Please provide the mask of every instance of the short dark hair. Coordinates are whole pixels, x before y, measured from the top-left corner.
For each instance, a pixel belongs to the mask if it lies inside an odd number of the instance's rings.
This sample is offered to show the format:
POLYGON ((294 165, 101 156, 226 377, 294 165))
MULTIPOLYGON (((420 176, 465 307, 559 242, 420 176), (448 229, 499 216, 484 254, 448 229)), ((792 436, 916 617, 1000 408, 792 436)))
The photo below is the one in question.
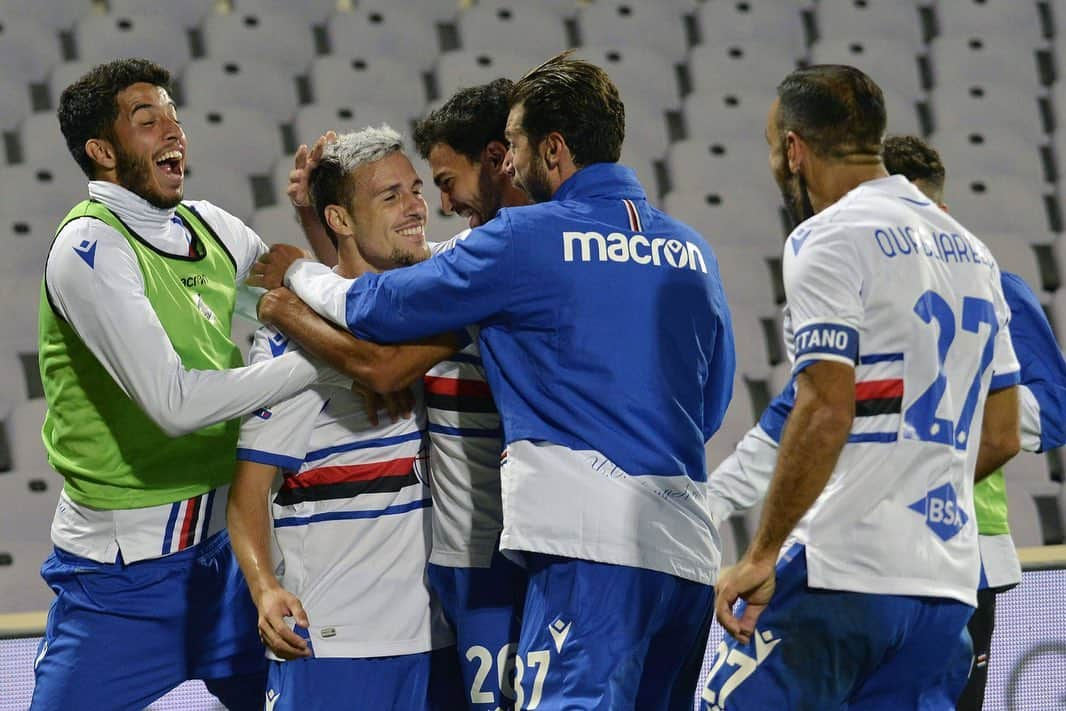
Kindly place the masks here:
POLYGON ((883 94, 879 86, 862 71, 848 65, 815 65, 794 71, 785 78, 777 88, 779 98, 778 129, 782 133, 793 131, 802 137, 817 155, 828 158, 837 159, 855 155, 880 156, 886 124, 886 114, 883 94))
POLYGON ((886 170, 891 174, 901 174, 911 181, 923 181, 938 193, 942 193, 945 184, 946 172, 938 152, 921 138, 911 135, 892 135, 885 138, 883 157, 886 170))
POLYGON ((134 58, 128 58, 96 66, 75 82, 64 89, 60 97, 57 114, 61 130, 74 159, 90 179, 94 177, 95 164, 85 151, 85 145, 88 140, 98 138, 114 141, 113 124, 118 115, 117 94, 132 85, 143 82, 170 90, 171 75, 165 68, 149 60, 134 58))
POLYGON ((514 84, 510 79, 500 78, 486 84, 460 89, 439 108, 431 112, 416 124, 414 132, 414 142, 421 157, 427 160, 432 147, 443 142, 457 152, 473 160, 479 159, 483 150, 490 142, 495 141, 506 144, 505 131, 509 108, 509 96, 514 84))
POLYGON ((615 162, 619 160, 625 133, 625 110, 617 88, 603 69, 586 61, 571 59, 569 50, 550 59, 532 70, 516 82, 510 96, 510 107, 520 104, 525 108, 522 127, 532 143, 537 144, 552 131, 562 134, 575 162, 579 167, 600 162, 615 162))
POLYGON ((326 157, 319 161, 309 176, 309 195, 319 221, 333 245, 336 249, 338 242, 337 235, 330 226, 325 213, 326 207, 332 204, 348 207, 353 199, 355 187, 355 178, 354 173, 347 172, 338 159, 326 157))

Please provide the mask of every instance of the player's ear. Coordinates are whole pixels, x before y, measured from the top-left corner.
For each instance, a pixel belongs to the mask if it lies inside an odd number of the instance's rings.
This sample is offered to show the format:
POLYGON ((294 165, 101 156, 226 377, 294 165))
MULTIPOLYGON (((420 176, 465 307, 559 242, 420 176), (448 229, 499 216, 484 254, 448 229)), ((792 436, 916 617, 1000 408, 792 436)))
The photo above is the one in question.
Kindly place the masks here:
POLYGON ((85 148, 86 153, 102 170, 107 171, 114 170, 117 164, 117 156, 113 146, 110 142, 104 139, 97 138, 93 138, 86 141, 85 148))
POLYGON ((789 169, 791 173, 798 173, 806 158, 808 148, 804 140, 797 134, 793 131, 788 131, 785 136, 786 148, 785 152, 789 169))
POLYGON ((507 147, 500 141, 493 140, 488 143, 484 149, 482 154, 483 158, 491 168, 497 171, 502 171, 507 153, 507 147))
POLYGON ((331 204, 325 207, 324 214, 329 227, 335 234, 349 236, 354 235, 354 221, 348 211, 336 204, 331 204))
POLYGON ((562 135, 558 132, 550 132, 542 141, 542 152, 546 166, 549 170, 557 168, 564 158, 569 157, 569 149, 562 135))

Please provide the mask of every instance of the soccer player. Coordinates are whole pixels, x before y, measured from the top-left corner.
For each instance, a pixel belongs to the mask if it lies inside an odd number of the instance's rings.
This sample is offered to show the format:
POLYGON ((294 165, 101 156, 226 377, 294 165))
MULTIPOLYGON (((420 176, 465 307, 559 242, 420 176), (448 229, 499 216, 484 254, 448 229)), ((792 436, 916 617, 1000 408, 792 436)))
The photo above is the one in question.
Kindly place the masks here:
MULTIPOLYGON (((1011 313, 1010 330, 1020 367, 1021 379, 1021 447, 1029 451, 1043 451, 1066 444, 1062 426, 1042 427, 1042 422, 1063 423, 1063 396, 1066 391, 1066 364, 1049 325, 1032 291, 1019 276, 1003 272, 1000 282, 1011 313)), ((1007 504, 1002 471, 998 470, 976 484, 974 495, 982 565, 981 584, 977 593, 978 607, 968 625, 974 649, 974 666, 957 708, 976 711, 982 708, 991 646, 996 595, 1021 582, 1021 570, 1007 522, 1007 504)), ((719 526, 731 513, 749 508, 762 499, 770 482, 783 426, 794 402, 794 389, 790 382, 761 416, 759 423, 747 433, 734 452, 709 477, 711 509, 719 526)), ((944 168, 936 151, 916 136, 889 136, 884 143, 883 161, 889 174, 902 174, 943 209, 944 168)))
MULTIPOLYGON (((525 571, 497 551, 502 524, 499 470, 503 444, 499 418, 475 339, 439 363, 422 360, 424 367, 434 366, 424 377, 433 479, 432 496, 433 545, 428 577, 456 634, 462 671, 471 709, 511 708, 514 700, 513 669, 526 583, 525 571)), ((528 197, 512 185, 510 173, 505 169, 506 148, 504 135, 511 81, 502 79, 484 85, 462 89, 416 125, 415 143, 423 157, 428 159, 445 211, 458 211, 478 225, 493 218, 501 207, 528 204, 528 197)), ((328 134, 297 158, 288 191, 312 245, 328 244, 327 257, 336 251, 316 218, 313 223, 303 213, 309 209, 308 175, 315 167, 324 147, 336 138, 328 134)), ((284 289, 278 289, 265 298, 259 314, 298 341, 309 337, 308 349, 317 348, 309 325, 320 318, 284 289)), ((405 387, 415 370, 412 350, 419 346, 405 345, 392 348, 389 357, 372 357, 368 364, 375 387, 405 387)), ((430 246, 436 253, 452 247, 470 233, 468 229, 450 241, 430 246)), ((370 349, 373 344, 353 343, 353 348, 370 349)), ((316 245, 316 255, 325 251, 316 245)))
MULTIPOLYGON (((284 281, 319 312, 363 338, 391 343, 477 324, 486 373, 501 414, 506 445, 501 471, 504 519, 500 549, 525 559, 530 576, 517 658, 518 708, 688 708, 705 645, 713 594, 711 584, 718 561, 705 506, 704 443, 718 427, 730 396, 734 365, 731 326, 714 255, 702 236, 651 206, 632 171, 617 165, 624 132, 624 109, 615 86, 600 68, 562 55, 533 70, 514 85, 507 127, 516 182, 539 204, 503 210, 446 253, 413 267, 345 282, 312 262, 298 261, 284 281)), ((259 264, 253 283, 278 287, 292 260, 279 249, 259 264)))
MULTIPOLYGON (((431 543, 430 498, 424 459, 424 412, 420 404, 412 416, 376 425, 370 423, 359 398, 351 393, 312 387, 284 402, 250 416, 242 426, 237 470, 229 503, 229 525, 235 551, 259 611, 260 629, 272 654, 266 699, 273 709, 453 709, 464 702, 453 638, 424 578, 431 543), (277 472, 285 476, 270 513, 268 499, 277 472), (281 559, 271 560, 271 517, 281 559)), ((329 145, 310 177, 312 200, 330 238, 338 244, 338 274, 348 279, 425 256, 424 229, 427 211, 420 180, 402 150, 401 137, 384 126, 344 135, 329 145)), ((264 326, 257 332, 251 360, 268 361, 295 347, 279 332, 264 326)))
POLYGON ((793 362, 795 401, 780 436, 780 449, 758 531, 746 555, 718 581, 717 617, 732 637, 720 648, 703 696, 704 709, 895 708, 951 709, 963 686, 970 647, 965 627, 976 601, 979 557, 972 505, 974 473, 989 474, 1018 451, 1018 370, 1007 329, 1009 315, 995 261, 982 244, 902 176, 889 176, 881 160, 885 115, 882 92, 870 78, 850 66, 822 65, 793 72, 781 83, 767 123, 771 167, 791 209, 802 220, 785 245, 786 337, 793 362), (739 596, 746 600, 734 616, 732 606, 739 596))
POLYGON ((292 395, 318 379, 315 363, 298 353, 246 368, 229 335, 238 286, 266 246, 244 223, 207 201, 182 202, 187 142, 168 92, 169 72, 145 60, 127 59, 98 66, 63 91, 57 116, 72 156, 89 178, 89 199, 75 206, 61 223, 46 264, 40 310, 40 367, 48 408, 42 432, 51 465, 66 479, 51 529, 55 550, 42 567, 43 578, 56 593, 37 659, 32 709, 104 708, 141 709, 187 679, 199 679, 232 710, 261 707, 266 666, 255 628, 255 611, 224 531, 225 503, 241 415, 292 395))

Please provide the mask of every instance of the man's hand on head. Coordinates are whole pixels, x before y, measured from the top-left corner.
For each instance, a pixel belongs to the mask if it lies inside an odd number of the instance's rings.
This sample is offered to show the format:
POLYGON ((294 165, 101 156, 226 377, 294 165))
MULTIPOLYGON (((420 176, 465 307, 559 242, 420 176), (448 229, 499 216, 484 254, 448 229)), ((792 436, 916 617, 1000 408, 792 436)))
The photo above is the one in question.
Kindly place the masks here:
POLYGON ((300 146, 295 155, 293 169, 289 175, 289 182, 286 192, 293 206, 298 209, 312 208, 309 183, 310 175, 321 159, 326 145, 337 140, 337 134, 333 131, 328 131, 325 135, 321 136, 309 150, 306 144, 300 146))
POLYGON ((301 259, 313 259, 312 255, 305 250, 292 245, 276 244, 271 246, 268 252, 262 255, 252 268, 251 273, 245 282, 251 286, 260 287, 270 290, 278 288, 284 285, 284 278, 287 271, 294 262, 301 259))

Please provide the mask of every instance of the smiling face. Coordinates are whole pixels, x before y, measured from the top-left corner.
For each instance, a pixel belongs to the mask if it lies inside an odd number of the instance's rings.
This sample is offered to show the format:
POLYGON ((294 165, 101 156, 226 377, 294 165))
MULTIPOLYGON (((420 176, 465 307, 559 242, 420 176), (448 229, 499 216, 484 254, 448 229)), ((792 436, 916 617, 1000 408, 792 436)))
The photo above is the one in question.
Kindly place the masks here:
POLYGON ((175 106, 167 91, 162 87, 142 82, 133 84, 117 94, 118 115, 112 126, 114 140, 115 162, 113 180, 157 207, 167 209, 176 206, 183 197, 185 165, 187 147, 185 135, 177 118, 175 106))
POLYGON ((485 165, 489 158, 483 150, 482 160, 475 160, 456 151, 446 143, 441 142, 434 145, 427 156, 434 182, 440 190, 442 210, 448 214, 455 213, 467 218, 470 227, 474 228, 494 218, 502 204, 500 192, 492 177, 490 165, 485 165))
POLYGON ((354 221, 354 234, 361 255, 373 268, 379 271, 414 264, 428 258, 429 252, 425 237, 427 206, 422 194, 422 182, 407 157, 401 152, 394 152, 382 159, 357 168, 353 177, 355 184, 352 203, 347 209, 354 221))
POLYGON ((546 164, 539 151, 540 144, 534 145, 523 127, 524 107, 521 103, 511 108, 508 118, 505 135, 509 143, 509 159, 512 170, 513 182, 515 186, 525 191, 535 203, 548 201, 553 193, 548 177, 546 164))

